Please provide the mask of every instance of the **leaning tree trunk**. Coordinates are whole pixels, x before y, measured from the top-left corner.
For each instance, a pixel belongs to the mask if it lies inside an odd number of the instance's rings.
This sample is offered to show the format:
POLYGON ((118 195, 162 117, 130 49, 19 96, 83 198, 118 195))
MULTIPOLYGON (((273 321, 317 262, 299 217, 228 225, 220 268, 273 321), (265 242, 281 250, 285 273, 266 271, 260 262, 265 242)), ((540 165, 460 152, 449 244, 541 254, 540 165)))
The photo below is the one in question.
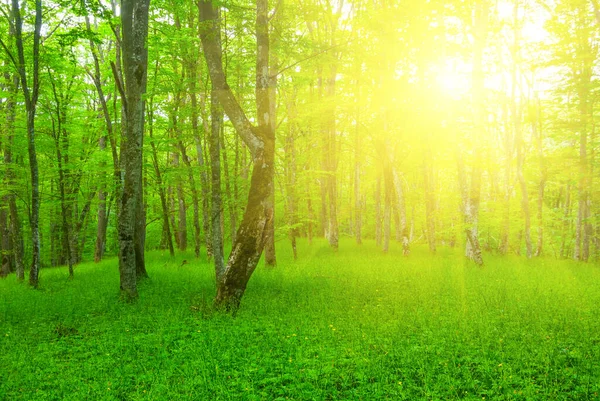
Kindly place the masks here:
POLYGON ((249 148, 254 159, 248 202, 222 278, 217 284, 216 306, 233 312, 237 310, 249 280, 256 267, 263 250, 265 241, 265 231, 272 216, 267 210, 272 207, 270 197, 273 176, 274 158, 274 136, 269 123, 270 115, 269 72, 268 5, 266 0, 257 0, 256 34, 257 38, 257 64, 256 100, 259 127, 252 126, 233 94, 226 81, 222 63, 222 52, 219 39, 218 13, 209 0, 199 2, 201 20, 208 22, 200 34, 214 92, 237 132, 249 148))
POLYGON ((121 158, 124 169, 124 179, 118 220, 120 285, 122 297, 126 300, 131 300, 137 298, 137 273, 143 266, 143 251, 141 240, 143 235, 140 223, 143 219, 142 178, 142 152, 144 125, 144 102, 143 95, 146 91, 147 71, 147 51, 146 42, 148 31, 148 24, 149 0, 122 0, 121 9, 123 59, 126 87, 121 87, 125 111, 125 133, 122 143, 121 158))

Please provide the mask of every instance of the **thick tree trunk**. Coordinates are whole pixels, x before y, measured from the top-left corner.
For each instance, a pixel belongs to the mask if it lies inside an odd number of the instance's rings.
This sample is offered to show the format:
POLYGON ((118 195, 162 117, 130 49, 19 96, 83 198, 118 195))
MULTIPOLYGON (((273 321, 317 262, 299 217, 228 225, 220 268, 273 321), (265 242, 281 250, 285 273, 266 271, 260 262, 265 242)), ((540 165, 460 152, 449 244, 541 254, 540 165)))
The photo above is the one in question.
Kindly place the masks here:
POLYGON ((202 30, 201 38, 214 92, 224 110, 237 132, 249 147, 254 161, 248 201, 227 265, 221 279, 217 284, 216 307, 235 312, 238 308, 250 277, 255 269, 264 248, 265 231, 272 214, 268 213, 273 176, 274 152, 274 135, 270 128, 269 83, 269 73, 268 5, 266 0, 257 0, 256 34, 257 38, 257 69, 256 98, 259 127, 253 127, 233 95, 226 81, 222 64, 222 52, 219 39, 218 13, 213 7, 211 2, 201 1, 199 5, 201 20, 211 23, 202 30))
POLYGON ((250 277, 258 262, 264 246, 265 232, 269 216, 266 212, 265 203, 269 201, 270 184, 273 172, 273 142, 265 141, 265 148, 263 154, 254 159, 254 165, 252 173, 250 191, 246 210, 237 235, 237 240, 233 245, 223 277, 219 286, 215 302, 217 306, 227 309, 236 310, 239 306, 240 301, 250 277))
POLYGON ((122 0, 121 7, 122 38, 124 73, 126 85, 124 89, 125 95, 124 101, 125 107, 125 133, 121 146, 124 175, 123 190, 121 196, 118 224, 119 240, 119 259, 120 285, 122 297, 126 300, 131 300, 137 298, 137 272, 143 269, 143 229, 140 223, 143 219, 142 176, 142 151, 144 127, 144 104, 143 95, 146 89, 147 73, 147 51, 146 42, 148 30, 148 22, 149 0, 122 0))

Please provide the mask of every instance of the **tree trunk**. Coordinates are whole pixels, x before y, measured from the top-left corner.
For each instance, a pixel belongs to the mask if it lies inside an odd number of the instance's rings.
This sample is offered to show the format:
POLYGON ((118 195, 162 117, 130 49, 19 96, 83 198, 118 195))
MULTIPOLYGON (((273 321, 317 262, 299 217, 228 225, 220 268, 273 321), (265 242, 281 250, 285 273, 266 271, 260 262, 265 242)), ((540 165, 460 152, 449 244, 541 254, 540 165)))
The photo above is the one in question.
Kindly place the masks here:
POLYGON ((466 256, 478 265, 483 265, 483 261, 479 242, 478 231, 478 221, 481 186, 481 171, 482 159, 480 147, 480 138, 483 134, 485 130, 484 101, 484 78, 482 65, 483 49, 486 40, 487 6, 479 2, 475 6, 475 43, 472 79, 473 81, 473 111, 475 123, 474 130, 475 142, 473 152, 475 156, 471 174, 471 186, 467 203, 464 208, 465 209, 466 237, 466 256))
POLYGON ((152 159, 156 180, 156 184, 158 187, 159 196, 161 204, 163 227, 163 238, 166 240, 169 251, 171 257, 174 257, 175 255, 169 219, 169 212, 162 175, 159 167, 157 151, 153 135, 154 105, 153 96, 151 96, 148 105, 148 117, 149 122, 148 127, 148 131, 150 140, 150 144, 152 152, 152 159))
MULTIPOLYGON (((89 42, 91 52, 94 62, 94 74, 88 72, 94 82, 102 112, 107 132, 107 136, 102 136, 99 140, 99 149, 102 154, 106 147, 106 140, 110 140, 113 159, 113 173, 115 185, 119 186, 120 180, 119 161, 114 137, 112 121, 103 89, 103 83, 101 77, 99 49, 91 38, 89 42)), ((108 218, 106 200, 108 195, 104 178, 104 174, 102 172, 101 185, 98 194, 98 209, 97 216, 98 222, 94 258, 95 263, 101 262, 106 246, 106 234, 108 223, 108 218)), ((91 34, 91 27, 88 16, 86 16, 86 29, 91 34)))
POLYGON ((122 0, 121 7, 122 38, 124 73, 126 85, 124 89, 125 119, 125 133, 121 146, 124 174, 123 190, 121 196, 121 206, 119 212, 118 226, 119 238, 119 259, 120 285, 122 297, 126 300, 132 300, 137 298, 137 273, 143 266, 143 249, 141 241, 144 236, 139 222, 143 220, 143 203, 141 187, 142 183, 142 151, 144 127, 144 103, 143 95, 146 89, 147 73, 147 51, 146 42, 148 31, 148 22, 149 0, 122 0))
MULTIPOLYGON (((307 213, 308 214, 307 233, 308 241, 309 245, 312 245, 313 233, 313 228, 315 217, 314 211, 312 206, 312 202, 311 180, 307 178, 306 191, 307 213)), ((307 174, 311 174, 308 171, 310 170, 308 164, 307 164, 305 168, 307 174)))
POLYGON ((544 155, 543 142, 542 113, 540 101, 541 100, 537 99, 537 118, 532 123, 532 128, 536 141, 540 170, 540 180, 538 186, 537 213, 538 225, 538 235, 535 256, 538 257, 542 255, 543 249, 543 235, 544 231, 543 216, 543 210, 545 186, 547 180, 548 170, 546 164, 544 155))
POLYGON ((68 174, 65 170, 64 164, 68 164, 68 157, 66 153, 63 157, 63 150, 66 152, 68 148, 68 139, 66 131, 63 126, 66 124, 66 110, 67 104, 63 104, 64 97, 58 93, 53 76, 49 74, 52 87, 52 91, 55 103, 56 125, 53 118, 52 124, 53 130, 52 134, 54 141, 59 178, 58 182, 59 188, 62 223, 63 247, 62 251, 65 258, 63 259, 68 265, 69 277, 73 278, 74 274, 73 265, 73 250, 71 247, 71 229, 72 225, 71 218, 72 216, 71 209, 67 204, 67 186, 66 177, 68 174))
POLYGON ((429 251, 434 254, 436 253, 435 220, 435 192, 433 180, 433 171, 431 151, 429 145, 425 145, 424 154, 424 175, 425 197, 427 236, 429 251))
POLYGON ((39 279, 40 259, 39 210, 40 206, 39 177, 35 137, 35 124, 37 105, 39 94, 39 54, 40 36, 42 21, 42 9, 41 0, 35 0, 35 20, 34 24, 32 61, 33 65, 32 74, 32 85, 30 86, 27 78, 22 31, 22 17, 18 0, 12 0, 13 15, 15 19, 15 37, 18 54, 17 68, 25 103, 27 114, 27 138, 31 180, 31 194, 30 225, 32 241, 32 261, 29 278, 29 282, 32 287, 37 288, 39 279))
POLYGON ((292 248, 294 260, 297 260, 297 246, 296 242, 297 232, 297 205, 296 194, 297 176, 295 140, 296 134, 296 121, 297 117, 295 101, 295 92, 293 98, 288 103, 288 130, 285 142, 285 158, 284 162, 286 177, 287 210, 289 230, 289 237, 292 248))
POLYGON ((10 233, 8 223, 8 208, 6 204, 0 202, 0 278, 4 278, 8 276, 11 272, 11 257, 12 245, 10 242, 10 233))
POLYGON ((375 202, 375 237, 377 246, 381 246, 382 242, 382 232, 383 234, 382 225, 381 200, 381 181, 382 179, 380 173, 376 179, 375 202))
POLYGON ((383 236, 383 252, 386 253, 389 251, 389 245, 391 233, 391 225, 392 183, 391 170, 387 162, 383 167, 384 187, 384 206, 383 227, 384 231, 383 236))
POLYGON ((403 249, 403 255, 407 257, 410 253, 410 242, 408 228, 406 218, 406 210, 404 192, 402 188, 402 183, 399 175, 396 170, 392 168, 393 179, 394 183, 395 192, 397 200, 397 204, 400 220, 401 241, 403 249))
MULTIPOLYGON (((6 114, 6 124, 7 136, 5 141, 3 154, 6 167, 5 181, 8 188, 14 188, 15 182, 15 175, 14 170, 16 165, 13 160, 13 155, 12 151, 14 142, 14 125, 16 114, 15 101, 18 90, 19 81, 17 75, 11 76, 7 74, 5 75, 7 86, 9 89, 5 106, 6 114)), ((12 255, 14 266, 18 281, 24 281, 24 272, 23 251, 21 229, 17 206, 15 193, 12 191, 4 196, 4 200, 8 206, 9 216, 9 223, 8 225, 12 255)), ((10 34, 14 35, 12 28, 10 34)))
POLYGON ((227 84, 222 64, 222 52, 219 39, 218 13, 211 2, 201 1, 199 5, 201 20, 208 22, 200 34, 214 92, 225 112, 234 126, 238 135, 242 138, 249 148, 254 160, 247 206, 222 278, 217 284, 216 306, 233 312, 237 310, 249 280, 263 251, 265 239, 265 231, 272 214, 268 213, 272 183, 274 163, 274 136, 269 123, 270 114, 269 73, 268 5, 266 0, 257 0, 256 34, 257 38, 257 69, 256 98, 259 126, 253 127, 227 84))
POLYGON ((337 143, 336 124, 335 89, 337 73, 337 68, 333 64, 330 68, 330 74, 327 80, 327 101, 330 102, 332 109, 327 112, 326 130, 325 134, 327 137, 328 169, 328 183, 327 187, 329 211, 329 219, 328 226, 329 234, 328 238, 330 246, 335 250, 338 250, 339 240, 339 231, 337 217, 337 143))
MULTIPOLYGON (((231 181, 230 176, 229 161, 227 153, 227 149, 224 132, 224 128, 221 124, 220 129, 220 148, 222 156, 224 174, 225 188, 225 193, 229 215, 230 231, 231 241, 234 242, 236 234, 237 226, 237 214, 235 208, 235 202, 233 197, 231 181)), ((235 176, 234 180, 238 178, 235 176)))
MULTIPOLYGON (((195 61, 190 69, 190 94, 192 110, 192 128, 196 149, 197 160, 200 171, 200 181, 202 208, 202 213, 203 219, 202 224, 207 255, 208 260, 212 257, 212 240, 210 230, 210 213, 209 209, 210 189, 207 171, 202 144, 202 139, 200 134, 198 108, 199 108, 196 91, 197 70, 195 61)), ((205 108, 203 103, 200 106, 202 110, 205 108)), ((206 135, 211 130, 205 129, 206 135)), ((205 120, 205 125, 208 125, 205 120)))
POLYGON ((526 254, 527 258, 531 258, 533 254, 530 230, 531 222, 528 193, 527 187, 523 172, 524 154, 523 137, 521 123, 521 113, 517 106, 517 91, 518 87, 517 76, 517 69, 520 64, 520 60, 519 17, 519 2, 515 0, 513 11, 514 40, 512 52, 513 52, 511 95, 511 112, 517 155, 517 175, 521 192, 521 202, 523 215, 525 222, 524 233, 526 248, 526 254))
MULTIPOLYGON (((504 168, 504 199, 501 235, 499 248, 499 252, 503 255, 507 254, 509 249, 510 225, 510 200, 512 191, 511 182, 512 154, 513 155, 511 136, 511 130, 507 128, 504 134, 505 165, 504 168)), ((508 122, 508 116, 507 105, 504 103, 504 112, 506 120, 508 122)))
MULTIPOLYGON (((178 242, 179 250, 183 252, 187 250, 187 215, 186 210, 187 210, 183 188, 183 185, 179 176, 177 179, 176 192, 177 190, 178 222, 178 228, 177 232, 178 236, 178 242)), ((179 153, 175 152, 174 155, 174 166, 178 171, 180 166, 179 157, 179 153)))
POLYGON ((212 237, 211 241, 214 260, 216 281, 218 287, 222 280, 225 272, 222 224, 222 207, 223 209, 221 194, 220 139, 223 120, 223 112, 220 106, 213 85, 213 90, 211 93, 211 134, 209 144, 211 164, 211 228, 210 230, 212 237))

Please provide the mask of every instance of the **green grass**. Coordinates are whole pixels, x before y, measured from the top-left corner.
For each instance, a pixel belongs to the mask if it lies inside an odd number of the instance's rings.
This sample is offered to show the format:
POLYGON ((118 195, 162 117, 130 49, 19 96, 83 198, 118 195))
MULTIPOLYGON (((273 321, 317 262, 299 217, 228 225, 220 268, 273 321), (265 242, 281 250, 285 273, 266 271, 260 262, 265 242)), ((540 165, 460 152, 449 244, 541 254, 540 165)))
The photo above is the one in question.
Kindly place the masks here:
POLYGON ((596 266, 549 259, 526 260, 514 257, 499 258, 488 255, 484 269, 465 263, 458 250, 443 249, 435 257, 418 248, 407 260, 396 247, 385 256, 370 242, 358 248, 348 239, 335 254, 323 243, 299 243, 299 261, 292 261, 287 242, 278 244, 278 267, 272 271, 259 267, 251 281, 236 318, 212 313, 210 305, 214 290, 212 267, 185 254, 173 260, 163 253, 152 252, 146 257, 151 280, 141 284, 139 301, 134 306, 118 302, 118 274, 115 260, 78 266, 75 279, 68 282, 66 269, 46 269, 41 272, 40 291, 16 284, 13 276, 0 282, 0 400, 268 400, 285 399, 308 400, 456 400, 598 400, 600 391, 600 269, 596 266), (184 258, 192 263, 180 267, 184 258))

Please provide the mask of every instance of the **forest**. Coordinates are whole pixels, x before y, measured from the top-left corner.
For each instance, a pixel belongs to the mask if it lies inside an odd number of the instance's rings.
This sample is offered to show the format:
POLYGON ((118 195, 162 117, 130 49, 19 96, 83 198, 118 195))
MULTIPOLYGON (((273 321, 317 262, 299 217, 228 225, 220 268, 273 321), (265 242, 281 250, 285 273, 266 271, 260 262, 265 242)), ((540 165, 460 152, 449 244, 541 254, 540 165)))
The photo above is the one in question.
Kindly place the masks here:
POLYGON ((599 112, 600 6, 597 0, 195 0, 5 0, 0 3, 0 313, 0 399, 524 399, 600 400, 600 323, 596 313, 600 298, 600 136, 595 130, 599 112))

